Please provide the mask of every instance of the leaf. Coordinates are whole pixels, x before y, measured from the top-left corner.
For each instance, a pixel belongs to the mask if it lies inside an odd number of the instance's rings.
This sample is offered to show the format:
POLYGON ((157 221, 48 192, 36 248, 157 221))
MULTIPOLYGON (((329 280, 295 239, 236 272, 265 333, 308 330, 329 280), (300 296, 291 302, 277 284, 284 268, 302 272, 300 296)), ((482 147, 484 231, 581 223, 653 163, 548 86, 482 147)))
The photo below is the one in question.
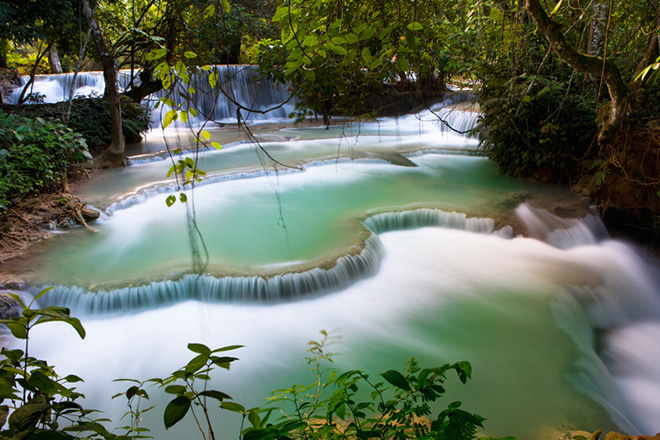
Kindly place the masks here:
POLYGON ((233 402, 222 402, 220 406, 224 409, 230 411, 242 414, 245 414, 246 410, 243 406, 237 403, 233 402))
POLYGON ((563 2, 563 0, 560 0, 550 13, 551 16, 558 12, 563 2))
POLYGON ((212 352, 210 348, 209 349, 206 345, 199 343, 189 343, 187 347, 190 350, 196 353, 200 354, 204 354, 210 356, 212 352))
POLYGON ((181 385, 170 385, 165 388, 165 393, 180 395, 185 393, 187 389, 185 386, 181 385))
POLYGON ((211 87, 214 88, 217 84, 218 78, 218 76, 217 72, 213 72, 209 74, 209 78, 208 80, 211 87))
POLYGON ((245 346, 243 345, 229 345, 231 346, 227 346, 213 350, 212 353, 222 352, 226 351, 230 351, 242 348, 245 346))
POLYGON ((462 383, 465 384, 469 378, 471 379, 472 372, 472 368, 470 363, 466 361, 455 363, 453 367, 454 367, 462 383))
POLYGON ((148 52, 146 56, 145 55, 146 60, 151 61, 162 58, 166 55, 168 49, 160 48, 159 49, 155 49, 148 52))
POLYGON ((353 33, 348 33, 350 34, 345 35, 345 38, 348 42, 353 44, 358 42, 359 41, 359 37, 353 33))
POLYGON ((42 297, 47 293, 53 289, 54 289, 54 286, 52 286, 45 289, 44 289, 40 292, 34 297, 33 301, 40 299, 42 297))
POLYGON ((424 29, 423 25, 416 21, 411 23, 406 28, 412 31, 419 31, 424 29))
POLYGON ((19 339, 27 339, 27 330, 25 325, 12 321, 6 323, 7 326, 10 330, 13 336, 19 339))
POLYGON ((371 63, 372 55, 369 48, 368 47, 364 47, 361 53, 362 60, 363 60, 365 64, 369 64, 371 63))
POLYGON ((86 333, 79 319, 70 316, 70 309, 61 307, 51 306, 44 309, 35 310, 36 314, 40 315, 39 319, 36 321, 35 325, 54 321, 67 323, 74 328, 82 339, 85 339, 86 333))
POLYGON ((177 118, 177 114, 178 114, 176 109, 170 109, 166 114, 163 120, 163 129, 164 129, 168 126, 177 118))
POLYGON ((206 130, 202 130, 201 135, 204 140, 210 140, 210 133, 206 130))
POLYGON ((187 58, 191 59, 192 58, 196 58, 197 56, 197 54, 195 52, 191 51, 187 51, 185 52, 184 53, 184 57, 187 58))
POLYGON ((225 399, 231 399, 231 397, 225 393, 217 390, 207 390, 200 393, 201 397, 202 396, 210 397, 218 400, 222 402, 225 399))
POLYGON ((187 397, 183 396, 178 396, 169 403, 166 408, 164 412, 164 422, 166 429, 168 429, 173 426, 181 420, 187 413, 191 405, 191 401, 187 397))
POLYGON ((333 45, 328 48, 337 55, 342 56, 348 55, 347 54, 348 52, 344 48, 340 46, 333 45))
POLYGON ((182 111, 180 114, 180 118, 181 122, 185 124, 188 120, 188 115, 187 111, 182 111))
POLYGON ((176 202, 176 198, 174 195, 170 194, 166 199, 166 204, 169 208, 170 207, 176 202))
POLYGON ((56 386, 55 382, 40 371, 34 371, 29 378, 28 383, 39 390, 48 394, 50 390, 54 390, 56 386))
POLYGON ((51 408, 51 404, 41 403, 27 403, 15 410, 9 417, 9 427, 18 432, 27 430, 35 426, 42 416, 48 412, 51 408))
POLYGON ((219 150, 223 149, 222 148, 221 144, 217 142, 211 142, 211 146, 219 150))
POLYGON ((231 6, 228 0, 222 0, 222 3, 226 13, 229 14, 231 10, 231 6))
MULTIPOLYGON (((8 295, 13 299, 19 303, 24 309, 28 309, 28 306, 23 302, 22 298, 18 295, 13 293, 7 292, 7 296, 8 295)), ((47 289, 50 290, 50 289, 51 288, 47 289)))
POLYGON ((401 389, 409 391, 411 390, 410 385, 406 378, 399 372, 395 370, 390 370, 381 374, 389 383, 401 389))
POLYGON ((304 74, 306 78, 309 82, 315 82, 316 78, 315 72, 312 70, 306 70, 305 69, 304 74))
POLYGON ((262 425, 262 421, 257 411, 253 411, 251 410, 248 415, 248 419, 250 423, 251 423, 253 427, 259 429, 262 425))

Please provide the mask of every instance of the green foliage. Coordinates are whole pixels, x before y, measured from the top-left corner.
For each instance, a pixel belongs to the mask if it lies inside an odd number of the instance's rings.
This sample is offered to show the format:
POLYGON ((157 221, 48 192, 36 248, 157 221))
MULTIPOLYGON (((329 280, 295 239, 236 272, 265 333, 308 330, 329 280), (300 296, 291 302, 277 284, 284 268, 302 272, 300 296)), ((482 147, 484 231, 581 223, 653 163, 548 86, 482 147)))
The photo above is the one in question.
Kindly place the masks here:
POLYGON ((14 201, 32 192, 54 187, 60 184, 67 171, 73 164, 85 162, 90 156, 85 139, 71 129, 51 119, 36 118, 30 119, 16 115, 7 115, 0 110, 0 212, 4 212, 14 201))
POLYGON ((166 393, 176 395, 165 408, 163 420, 166 430, 175 425, 191 412, 203 437, 206 432, 213 432, 212 419, 209 413, 210 398, 220 407, 235 412, 245 411, 240 404, 226 402, 232 398, 222 391, 207 389, 210 373, 217 367, 229 370, 231 363, 239 359, 230 356, 226 356, 222 353, 243 347, 239 345, 228 346, 213 350, 202 344, 196 343, 188 344, 188 349, 197 354, 187 365, 174 372, 169 376, 163 379, 158 378, 149 380, 164 389, 166 393), (196 406, 201 414, 196 414, 196 406))
MULTIPOLYGON (((80 133, 84 138, 91 152, 95 155, 104 149, 111 142, 111 135, 110 131, 111 123, 110 107, 108 101, 101 98, 76 98, 73 102, 72 110, 68 126, 74 131, 80 133)), ((150 120, 148 108, 144 105, 136 103, 126 97, 122 97, 121 105, 123 132, 127 143, 139 142, 142 134, 147 131, 150 120)), ((13 111, 26 117, 37 118, 35 117, 61 119, 67 106, 66 101, 62 103, 35 105, 17 106, 13 111)))
POLYGON ((335 114, 359 115, 375 110, 373 98, 396 84, 408 84, 412 74, 417 78, 417 85, 433 89, 443 89, 446 74, 447 54, 441 31, 442 21, 436 19, 446 2, 438 0, 420 3, 389 1, 357 1, 329 2, 321 0, 289 0, 278 8, 273 19, 280 26, 281 34, 279 40, 263 41, 260 62, 262 72, 283 83, 292 83, 301 103, 299 117, 305 117, 304 107, 308 107, 324 115, 335 114))
POLYGON ((47 293, 51 288, 41 291, 28 305, 16 294, 9 294, 22 308, 21 316, 0 319, 0 324, 5 324, 16 338, 25 341, 25 350, 2 348, 0 363, 0 439, 77 439, 76 433, 85 433, 83 438, 112 440, 148 438, 148 428, 140 426, 141 417, 154 407, 142 408, 141 403, 150 399, 144 385, 156 385, 166 393, 174 396, 164 409, 163 421, 167 430, 191 414, 202 438, 215 439, 212 411, 214 407, 238 414, 242 419, 240 438, 245 440, 278 439, 352 439, 359 440, 371 438, 403 440, 411 439, 470 440, 475 438, 485 419, 460 408, 461 402, 453 402, 433 417, 436 407, 433 403, 445 393, 444 384, 450 371, 454 371, 463 385, 471 378, 472 370, 469 362, 460 362, 433 368, 421 368, 414 358, 409 361, 404 371, 390 370, 379 375, 384 380, 374 381, 367 374, 358 370, 343 372, 323 369, 324 362, 332 362, 332 354, 326 350, 332 342, 324 330, 321 341, 310 341, 308 361, 316 375, 316 381, 309 385, 295 385, 290 388, 274 391, 269 408, 246 408, 221 391, 209 388, 212 373, 218 368, 228 369, 238 359, 226 354, 243 346, 235 345, 212 349, 201 343, 189 343, 188 348, 195 355, 187 364, 167 377, 145 380, 117 379, 130 384, 126 391, 112 397, 126 397, 128 410, 121 419, 128 418, 128 425, 118 428, 123 434, 110 433, 102 423, 110 420, 89 418, 96 411, 84 409, 77 400, 84 398, 72 385, 83 380, 75 375, 59 376, 52 366, 29 355, 29 339, 31 328, 50 322, 61 322, 69 325, 84 339, 85 331, 78 319, 70 316, 69 309, 53 306, 42 309, 32 309, 34 302, 47 293), (269 421, 276 409, 282 414, 277 420, 269 421), (246 420, 252 426, 243 429, 246 420))
POLYGON ((272 407, 247 412, 252 426, 243 431, 243 440, 287 439, 366 439, 370 438, 387 439, 474 439, 485 418, 460 409, 461 402, 454 402, 434 416, 435 405, 431 405, 445 393, 444 383, 448 379, 447 373, 454 371, 462 383, 466 383, 472 373, 470 364, 466 362, 447 364, 434 368, 421 368, 414 358, 409 361, 404 371, 390 370, 380 375, 384 382, 378 379, 374 380, 367 374, 359 370, 353 370, 342 373, 335 370, 323 370, 323 362, 332 362, 332 355, 326 351, 329 340, 326 332, 322 331, 323 339, 319 342, 312 341, 308 361, 317 377, 314 383, 307 385, 295 385, 289 388, 275 391, 271 399, 272 407), (269 424, 269 417, 277 412, 283 415, 269 424))
POLYGON ((39 293, 28 305, 17 295, 9 293, 22 309, 21 315, 0 320, 4 324, 8 327, 14 337, 25 341, 25 350, 2 348, 0 363, 0 439, 73 439, 78 438, 71 434, 77 432, 92 432, 84 438, 113 440, 120 438, 108 432, 101 422, 88 417, 96 411, 84 409, 78 401, 84 397, 73 385, 83 380, 74 375, 62 377, 45 361, 34 358, 29 353, 29 343, 30 331, 36 326, 51 322, 61 322, 69 325, 78 333, 81 338, 85 338, 85 331, 78 319, 70 316, 69 309, 53 306, 42 309, 32 309, 34 302, 48 292, 50 288, 39 293))
POLYGON ((501 170, 510 175, 521 177, 535 177, 541 180, 572 182, 576 178, 584 157, 597 129, 594 107, 596 102, 575 92, 577 87, 556 78, 523 75, 500 83, 496 80, 485 82, 480 100, 483 115, 481 119, 481 141, 491 159, 498 163, 501 170))

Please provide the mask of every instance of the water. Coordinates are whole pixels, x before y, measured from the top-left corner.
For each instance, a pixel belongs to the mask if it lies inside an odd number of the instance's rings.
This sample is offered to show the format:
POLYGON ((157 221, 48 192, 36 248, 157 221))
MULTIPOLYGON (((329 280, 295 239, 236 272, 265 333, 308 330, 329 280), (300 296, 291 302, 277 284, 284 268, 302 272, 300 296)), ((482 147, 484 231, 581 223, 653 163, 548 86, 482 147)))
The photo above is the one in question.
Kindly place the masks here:
MULTIPOLYGON (((211 129, 212 139, 225 139, 223 150, 203 151, 200 162, 210 178, 194 190, 196 219, 210 257, 202 273, 193 271, 187 207, 178 203, 167 209, 164 199, 178 187, 165 177, 171 161, 145 155, 128 168, 103 172, 79 192, 104 211, 93 235, 80 228, 52 239, 44 254, 30 262, 34 270, 30 289, 35 292, 43 285, 59 285, 48 301, 69 306, 86 327, 89 336, 81 342, 71 329, 55 324, 35 329, 34 354, 52 361, 61 373, 80 375, 91 406, 102 408, 116 421, 125 410, 121 402, 108 397, 123 388, 112 379, 163 377, 188 362, 187 342, 201 342, 213 347, 244 343, 237 355, 241 360, 213 384, 247 406, 261 405, 269 390, 311 380, 304 360, 306 345, 323 328, 342 336, 335 365, 342 369, 360 368, 374 373, 401 367, 413 355, 426 367, 467 359, 473 364, 473 380, 466 385, 450 380, 445 404, 461 399, 464 408, 487 417, 486 431, 494 436, 515 435, 522 439, 542 439, 561 428, 598 429, 656 434, 660 417, 660 353, 656 342, 660 332, 657 263, 645 260, 629 245, 610 239, 596 216, 565 220, 523 204, 516 213, 531 237, 517 237, 494 221, 517 193, 556 196, 565 190, 511 180, 498 174, 495 165, 481 155, 476 140, 447 130, 428 111, 402 118, 333 127, 280 128, 262 125, 257 136, 268 152, 293 169, 271 164, 255 144, 240 139, 240 133, 223 128, 211 129)), ((191 423, 164 432, 161 420, 165 399, 150 391, 160 406, 146 418, 156 438, 191 438, 191 423)), ((474 124, 475 113, 438 108, 458 126, 474 124)), ((237 421, 229 416, 219 420, 224 439, 237 435, 237 421)), ((144 153, 156 150, 161 133, 151 132, 144 153)), ((167 135, 185 147, 191 142, 179 129, 167 135)))

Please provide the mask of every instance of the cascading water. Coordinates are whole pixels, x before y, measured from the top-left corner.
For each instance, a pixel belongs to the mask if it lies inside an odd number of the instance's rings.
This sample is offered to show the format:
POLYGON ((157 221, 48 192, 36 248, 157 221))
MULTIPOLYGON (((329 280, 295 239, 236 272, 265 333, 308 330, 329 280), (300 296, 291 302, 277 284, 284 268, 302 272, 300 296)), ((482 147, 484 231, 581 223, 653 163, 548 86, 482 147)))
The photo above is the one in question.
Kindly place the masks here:
MULTIPOLYGON (((242 122, 287 120, 290 113, 294 110, 295 102, 289 102, 289 91, 283 86, 276 86, 270 81, 259 77, 256 66, 250 65, 214 65, 212 72, 218 75, 218 87, 211 89, 208 78, 211 71, 199 71, 194 75, 195 93, 188 96, 187 108, 195 108, 199 116, 190 116, 190 124, 177 124, 182 127, 198 125, 207 118, 216 123, 236 123, 238 104, 248 109, 243 109, 241 114, 242 122)), ((37 75, 34 82, 29 86, 26 94, 32 94, 37 102, 52 103, 68 100, 73 81, 73 73, 53 75, 37 75)), ((104 91, 104 81, 102 72, 80 72, 77 76, 74 91, 75 97, 94 96, 102 96, 104 91)), ((146 99, 153 109, 160 98, 168 97, 181 104, 186 101, 181 90, 175 87, 170 90, 162 90, 146 99)), ((29 76, 22 76, 22 86, 13 90, 7 100, 7 104, 16 104, 24 87, 28 84, 29 76)), ((131 71, 121 70, 119 77, 121 90, 129 86, 131 79, 131 71)), ((152 114, 154 118, 152 125, 157 128, 162 116, 160 110, 154 110, 152 114)), ((135 82, 140 83, 134 71, 133 77, 135 82)), ((170 108, 162 106, 165 112, 170 108)))
MULTIPOLYGON (((116 421, 126 409, 108 397, 123 388, 111 380, 125 376, 142 379, 169 374, 188 360, 187 342, 201 342, 211 347, 244 343, 239 362, 214 385, 247 406, 262 405, 268 390, 306 382, 305 347, 321 328, 336 331, 343 338, 335 366, 378 372, 400 367, 413 355, 426 367, 465 359, 473 363, 473 380, 465 387, 449 382, 446 403, 461 399, 464 408, 488 417, 485 426, 490 435, 545 439, 557 428, 616 429, 653 435, 659 429, 660 410, 657 406, 659 357, 653 342, 659 331, 657 267, 642 260, 628 245, 609 239, 596 216, 568 221, 524 205, 516 212, 534 238, 513 237, 510 228, 497 229, 493 220, 516 192, 527 192, 537 197, 562 194, 565 190, 511 180, 497 174, 495 165, 480 155, 475 139, 446 130, 431 112, 341 127, 265 129, 258 134, 264 148, 281 161, 301 167, 285 174, 270 166, 253 143, 225 143, 222 151, 200 152, 200 165, 211 177, 194 191, 198 225, 209 251, 209 264, 203 274, 191 270, 184 206, 166 207, 164 199, 175 187, 165 178, 170 161, 135 161, 133 166, 100 174, 79 192, 105 209, 95 235, 78 229, 52 239, 46 252, 33 260, 32 292, 44 285, 59 285, 48 301, 73 307, 88 331, 83 342, 64 326, 34 328, 33 353, 54 363, 61 374, 76 373, 87 381, 81 388, 93 407, 104 408, 116 421)), ((161 429, 162 401, 145 422, 156 438, 190 438, 191 425, 161 429)), ((478 115, 438 106, 432 110, 465 132, 478 115)), ((237 436, 238 423, 222 418, 224 437, 237 436)), ((220 141, 229 131, 214 128, 210 139, 220 141)))

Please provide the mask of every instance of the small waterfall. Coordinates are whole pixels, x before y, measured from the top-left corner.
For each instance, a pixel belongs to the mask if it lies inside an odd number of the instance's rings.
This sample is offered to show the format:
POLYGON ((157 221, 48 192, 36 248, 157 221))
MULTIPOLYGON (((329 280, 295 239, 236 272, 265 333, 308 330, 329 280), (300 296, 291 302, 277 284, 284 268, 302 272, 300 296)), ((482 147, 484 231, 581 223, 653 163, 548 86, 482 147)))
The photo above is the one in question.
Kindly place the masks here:
POLYGON ((659 371, 660 355, 656 339, 647 336, 654 333, 660 335, 660 283, 654 274, 656 270, 628 245, 609 238, 605 227, 596 214, 591 214, 582 219, 563 219, 523 203, 516 211, 532 235, 556 247, 576 255, 580 261, 599 269, 601 279, 585 285, 566 285, 553 304, 553 315, 557 323, 575 341, 579 355, 574 370, 569 375, 572 382, 602 404, 622 430, 635 434, 641 431, 649 434, 659 432, 660 426, 655 418, 660 410, 657 398, 660 393, 659 371), (636 330, 641 327, 647 328, 642 333, 636 330))
POLYGON ((469 218, 464 214, 433 209, 416 209, 410 211, 379 213, 365 220, 363 225, 373 232, 365 239, 363 250, 357 255, 348 254, 337 259, 330 268, 316 267, 309 270, 288 272, 271 276, 230 276, 218 277, 207 274, 186 274, 175 280, 153 282, 142 286, 132 286, 109 291, 90 292, 82 287, 57 286, 47 298, 54 304, 67 307, 77 313, 94 314, 143 310, 183 301, 194 300, 209 302, 258 302, 269 303, 285 301, 339 290, 378 272, 383 251, 378 234, 389 231, 433 226, 488 234, 494 231, 493 219, 469 218))
MULTIPOLYGON (((294 109, 296 103, 288 102, 291 96, 285 86, 277 86, 271 80, 260 78, 255 65, 221 65, 213 67, 212 71, 197 70, 191 79, 192 87, 197 91, 189 96, 190 102, 186 103, 185 94, 183 89, 162 90, 146 99, 154 103, 160 98, 168 97, 178 104, 184 104, 189 108, 194 108, 199 113, 197 117, 190 116, 190 126, 196 127, 207 118, 216 123, 237 123, 237 117, 238 103, 250 110, 241 110, 241 116, 244 121, 287 120, 289 115, 294 109), (209 82, 209 76, 212 72, 218 75, 217 88, 211 89, 209 82)), ((156 122, 161 120, 161 111, 154 111, 156 122)), ((161 107, 163 113, 167 112, 168 107, 161 107)))
POLYGON ((387 212, 374 215, 365 220, 363 224, 370 230, 378 234, 391 231, 410 229, 432 226, 445 227, 443 228, 464 230, 477 233, 492 233, 495 226, 494 220, 486 218, 468 218, 466 214, 453 212, 448 212, 436 209, 428 209, 424 208, 412 210, 396 212, 387 212))
POLYGON ((76 314, 113 313, 151 309, 178 302, 193 300, 209 302, 260 302, 269 303, 291 300, 312 294, 316 295, 343 288, 358 280, 376 273, 379 267, 383 252, 381 243, 376 235, 372 233, 365 241, 364 249, 358 255, 347 255, 336 260, 333 267, 327 269, 318 267, 306 271, 286 273, 272 276, 218 277, 202 274, 185 274, 180 279, 151 283, 143 286, 129 287, 111 291, 89 292, 81 287, 56 287, 46 300, 58 305, 70 308, 76 314))
POLYGON ((517 216, 524 222, 532 236, 548 243, 560 249, 568 249, 576 246, 596 244, 609 236, 605 226, 595 213, 587 215, 584 219, 564 219, 554 215, 544 210, 535 208, 523 202, 516 210, 517 216))
MULTIPOLYGON (((209 71, 198 70, 192 77, 192 87, 196 90, 187 106, 197 110, 199 116, 190 118, 190 125, 194 127, 209 117, 213 122, 224 123, 236 123, 238 103, 252 111, 242 110, 242 120, 252 121, 261 120, 286 120, 295 107, 295 103, 289 102, 289 91, 283 86, 278 87, 270 80, 260 78, 255 65, 219 65, 212 68, 218 76, 218 87, 212 90, 209 83, 209 71), (267 114, 261 113, 270 110, 267 114)), ((73 78, 73 73, 48 75, 37 75, 31 89, 34 94, 42 95, 44 103, 52 103, 68 100, 73 78)), ((103 95, 105 83, 102 72, 80 72, 76 79, 75 96, 103 95)), ((180 93, 183 89, 175 88, 171 90, 163 90, 145 99, 154 107, 159 98, 168 96, 178 104, 186 102, 180 93)), ((130 71, 122 70, 119 76, 120 88, 126 88, 130 80, 130 71)), ((23 88, 19 87, 13 91, 8 100, 8 104, 16 104, 23 88)), ((160 111, 153 111, 153 126, 158 126, 161 119, 160 111)), ((22 76, 23 87, 27 84, 29 77, 22 76)), ((169 108, 159 107, 166 112, 169 108)))
MULTIPOLYGON (((54 103, 68 100, 73 80, 73 73, 67 73, 63 74, 36 75, 33 83, 29 88, 26 94, 32 93, 43 98, 43 103, 54 103)), ((104 92, 104 80, 102 72, 80 72, 76 79, 74 96, 89 96, 91 95, 102 96, 104 92)), ((8 99, 8 104, 17 104, 23 89, 28 84, 29 76, 24 76, 20 79, 22 83, 21 87, 14 89, 8 99)), ((127 80, 125 75, 120 75, 120 84, 124 85, 127 80)))

